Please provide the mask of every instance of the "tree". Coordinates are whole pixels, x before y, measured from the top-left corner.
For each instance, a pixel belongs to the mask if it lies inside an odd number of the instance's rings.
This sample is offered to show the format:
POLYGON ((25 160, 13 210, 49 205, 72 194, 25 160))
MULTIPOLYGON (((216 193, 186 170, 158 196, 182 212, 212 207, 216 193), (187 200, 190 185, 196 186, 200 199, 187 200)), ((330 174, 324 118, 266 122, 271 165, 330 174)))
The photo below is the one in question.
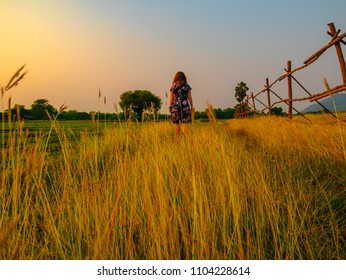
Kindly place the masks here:
POLYGON ((196 111, 194 117, 196 119, 207 119, 207 113, 208 109, 204 110, 206 111, 196 111))
POLYGON ((13 119, 15 117, 16 119, 20 118, 22 119, 26 117, 28 116, 26 115, 28 115, 30 111, 24 108, 26 107, 23 105, 16 104, 11 110, 11 114, 13 119), (16 115, 19 114, 19 116, 16 115))
POLYGON ((227 108, 223 110, 225 115, 226 120, 227 119, 231 119, 234 118, 235 109, 231 108, 227 108))
POLYGON ((278 116, 284 115, 283 114, 283 108, 281 107, 275 107, 271 108, 271 114, 278 116))
POLYGON ((162 101, 161 103, 161 98, 146 90, 136 90, 134 91, 128 91, 124 93, 120 96, 120 100, 119 104, 121 108, 124 112, 135 113, 138 121, 142 121, 142 113, 146 111, 156 113, 161 107, 162 101))
POLYGON ((50 102, 46 99, 37 99, 31 106, 31 111, 34 118, 39 119, 46 119, 47 117, 47 112, 52 116, 57 113, 57 111, 53 106, 48 103, 50 102))
POLYGON ((247 92, 249 89, 245 82, 241 82, 239 83, 238 83, 235 89, 235 96, 237 101, 242 104, 245 97, 246 97, 247 93, 247 92))

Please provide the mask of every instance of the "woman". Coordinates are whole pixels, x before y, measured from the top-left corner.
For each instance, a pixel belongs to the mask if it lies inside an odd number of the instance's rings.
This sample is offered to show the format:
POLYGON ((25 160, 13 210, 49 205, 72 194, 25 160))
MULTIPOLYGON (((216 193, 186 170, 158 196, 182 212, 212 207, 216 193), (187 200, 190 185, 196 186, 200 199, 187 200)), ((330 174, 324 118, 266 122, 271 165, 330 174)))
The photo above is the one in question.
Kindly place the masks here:
POLYGON ((191 92, 192 88, 188 85, 186 77, 184 73, 179 71, 176 74, 173 80, 171 89, 170 90, 170 105, 169 109, 172 116, 172 121, 175 125, 175 128, 177 135, 180 135, 180 124, 182 124, 182 130, 185 131, 187 123, 191 123, 191 113, 194 113, 193 101, 192 99, 191 92))

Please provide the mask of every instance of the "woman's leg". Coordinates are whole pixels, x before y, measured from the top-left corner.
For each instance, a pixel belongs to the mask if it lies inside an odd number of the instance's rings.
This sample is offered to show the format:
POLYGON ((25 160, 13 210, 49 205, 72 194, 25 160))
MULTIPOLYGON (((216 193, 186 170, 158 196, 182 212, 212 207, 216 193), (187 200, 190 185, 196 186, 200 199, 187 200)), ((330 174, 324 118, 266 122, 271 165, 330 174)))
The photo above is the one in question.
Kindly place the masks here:
POLYGON ((179 124, 175 124, 175 129, 177 137, 178 135, 179 137, 181 133, 180 130, 180 125, 179 124))
POLYGON ((182 128, 181 129, 184 134, 187 132, 188 128, 188 124, 187 123, 183 123, 182 126, 182 128))

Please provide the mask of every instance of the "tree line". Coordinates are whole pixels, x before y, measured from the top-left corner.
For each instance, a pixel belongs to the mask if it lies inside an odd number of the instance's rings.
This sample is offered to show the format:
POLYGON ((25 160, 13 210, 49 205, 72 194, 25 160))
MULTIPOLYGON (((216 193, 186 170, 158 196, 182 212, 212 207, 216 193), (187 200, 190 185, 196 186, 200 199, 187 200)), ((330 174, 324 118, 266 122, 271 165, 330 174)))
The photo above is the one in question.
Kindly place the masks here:
MULTIPOLYGON (((123 121, 131 119, 136 120, 140 122, 150 120, 150 121, 169 120, 171 115, 160 113, 162 102, 161 98, 146 90, 125 91, 121 96, 119 104, 123 112, 108 113, 92 111, 94 112, 80 112, 76 110, 63 110, 54 108, 47 99, 38 99, 32 104, 30 109, 26 109, 23 105, 16 105, 2 114, 2 118, 16 120, 16 119, 39 120, 46 120, 50 117, 55 117, 59 120, 91 120, 96 119, 101 121, 104 120, 123 121)), ((218 119, 232 119, 240 110, 244 110, 244 99, 246 96, 248 88, 245 82, 240 82, 235 89, 235 98, 239 103, 233 108, 229 108, 223 109, 219 108, 213 109, 215 117, 218 119)), ((194 118, 198 120, 208 119, 207 113, 208 109, 204 111, 195 111, 194 118)), ((283 108, 273 108, 274 114, 279 115, 283 114, 283 108)), ((99 94, 99 98, 101 98, 101 94, 99 94)))
MULTIPOLYGON (((28 120, 49 120, 48 114, 52 117, 57 116, 57 120, 91 120, 96 118, 101 121, 105 120, 110 121, 124 121, 130 119, 143 121, 143 112, 145 112, 145 116, 144 120, 169 120, 171 116, 168 114, 162 114, 157 110, 153 111, 147 110, 142 110, 141 114, 142 118, 138 120, 139 111, 134 109, 130 104, 127 108, 124 104, 123 112, 114 113, 96 112, 98 111, 86 112, 81 112, 73 109, 71 110, 65 110, 58 113, 59 110, 51 105, 47 99, 38 99, 32 104, 30 109, 26 109, 24 105, 16 105, 11 108, 10 115, 7 109, 2 115, 6 122, 9 116, 14 121, 18 119, 18 118, 28 120)), ((235 108, 227 108, 225 109, 217 108, 213 110, 217 119, 230 119, 234 117, 235 108)), ((208 119, 207 114, 207 110, 203 111, 196 111, 194 117, 199 120, 208 119)))

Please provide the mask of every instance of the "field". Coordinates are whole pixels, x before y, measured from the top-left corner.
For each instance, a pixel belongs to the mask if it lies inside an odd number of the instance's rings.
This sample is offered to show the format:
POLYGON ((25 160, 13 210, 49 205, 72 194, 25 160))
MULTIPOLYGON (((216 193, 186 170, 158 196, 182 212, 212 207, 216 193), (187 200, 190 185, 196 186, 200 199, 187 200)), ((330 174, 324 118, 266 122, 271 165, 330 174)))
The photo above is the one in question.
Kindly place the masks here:
POLYGON ((90 123, 26 122, 2 132, 0 203, 0 259, 176 259, 346 259, 346 190, 346 114, 337 120, 328 115, 309 116, 311 123, 297 116, 293 119, 270 117, 232 120, 225 122, 193 123, 182 137, 176 137, 171 123, 101 123, 95 128, 90 123))

